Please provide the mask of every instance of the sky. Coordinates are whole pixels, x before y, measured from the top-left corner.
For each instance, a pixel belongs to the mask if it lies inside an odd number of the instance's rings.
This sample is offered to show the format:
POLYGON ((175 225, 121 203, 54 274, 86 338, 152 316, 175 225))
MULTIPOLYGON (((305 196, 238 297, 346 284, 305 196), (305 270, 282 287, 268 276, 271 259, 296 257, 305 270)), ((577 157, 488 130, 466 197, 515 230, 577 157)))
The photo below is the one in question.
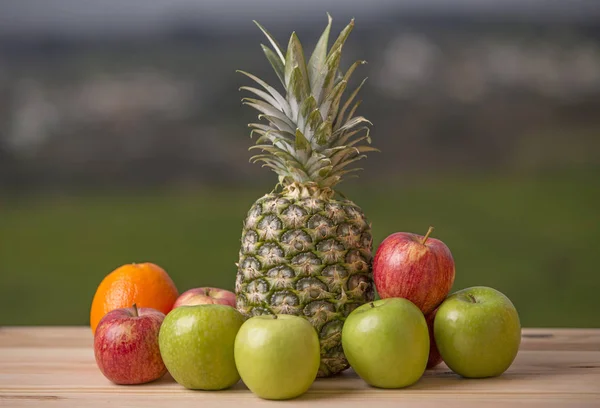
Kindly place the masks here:
POLYGON ((544 19, 559 19, 573 21, 600 21, 600 0, 252 0, 51 0, 0 0, 0 34, 65 33, 87 35, 107 35, 126 32, 135 33, 158 31, 176 21, 186 20, 214 30, 235 30, 254 29, 251 20, 256 19, 267 22, 271 25, 325 20, 325 12, 329 11, 335 19, 344 21, 353 16, 366 22, 394 13, 440 14, 497 16, 506 15, 535 20, 544 19))

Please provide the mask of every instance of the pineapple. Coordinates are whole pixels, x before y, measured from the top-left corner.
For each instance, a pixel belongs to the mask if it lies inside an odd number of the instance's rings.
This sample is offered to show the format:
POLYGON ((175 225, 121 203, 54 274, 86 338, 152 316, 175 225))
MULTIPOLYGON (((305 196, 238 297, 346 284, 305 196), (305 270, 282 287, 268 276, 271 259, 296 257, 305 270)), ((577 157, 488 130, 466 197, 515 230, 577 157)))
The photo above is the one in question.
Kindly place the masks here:
POLYGON ((243 225, 236 281, 237 308, 247 317, 264 314, 293 314, 303 316, 311 322, 319 334, 321 347, 320 377, 331 376, 349 367, 341 346, 341 333, 344 320, 353 309, 374 299, 374 286, 372 278, 372 241, 371 228, 361 208, 332 189, 345 174, 355 171, 348 166, 365 157, 364 152, 378 150, 370 146, 368 120, 354 114, 361 101, 353 102, 364 81, 341 103, 352 72, 365 61, 357 61, 343 74, 339 69, 342 48, 354 24, 353 20, 343 29, 331 48, 327 50, 332 18, 328 15, 328 23, 307 63, 298 37, 292 32, 285 54, 271 34, 255 21, 274 49, 262 45, 263 51, 285 89, 285 96, 256 76, 239 70, 262 88, 240 87, 261 99, 244 98, 243 102, 259 111, 259 120, 265 119, 267 123, 250 123, 251 133, 259 136, 251 148, 261 151, 250 160, 264 163, 278 174, 279 181, 272 192, 258 199, 249 211, 243 225))

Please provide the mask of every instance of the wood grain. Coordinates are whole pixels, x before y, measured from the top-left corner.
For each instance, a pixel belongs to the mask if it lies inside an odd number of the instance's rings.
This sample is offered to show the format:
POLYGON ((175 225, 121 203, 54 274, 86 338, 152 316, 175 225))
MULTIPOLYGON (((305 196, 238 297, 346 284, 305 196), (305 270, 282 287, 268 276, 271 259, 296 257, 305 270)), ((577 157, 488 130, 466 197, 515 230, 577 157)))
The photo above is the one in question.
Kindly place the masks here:
MULTIPOLYGON (((369 387, 350 369, 335 378, 318 379, 307 393, 300 398, 284 403, 292 406, 329 406, 362 407, 369 404, 379 407, 403 406, 438 407, 521 406, 537 406, 600 407, 600 329, 525 329, 519 355, 509 370, 500 377, 475 380, 464 379, 454 374, 443 364, 427 372, 416 385, 402 390, 383 390, 369 387)), ((132 386, 117 386, 105 379, 96 366, 93 355, 91 330, 85 327, 0 327, 0 407, 40 406, 57 407, 87 407, 168 406, 179 407, 218 406, 222 408, 241 405, 256 406, 274 406, 283 404, 258 399, 240 382, 229 390, 216 392, 189 391, 175 383, 169 375, 151 384, 132 386)))

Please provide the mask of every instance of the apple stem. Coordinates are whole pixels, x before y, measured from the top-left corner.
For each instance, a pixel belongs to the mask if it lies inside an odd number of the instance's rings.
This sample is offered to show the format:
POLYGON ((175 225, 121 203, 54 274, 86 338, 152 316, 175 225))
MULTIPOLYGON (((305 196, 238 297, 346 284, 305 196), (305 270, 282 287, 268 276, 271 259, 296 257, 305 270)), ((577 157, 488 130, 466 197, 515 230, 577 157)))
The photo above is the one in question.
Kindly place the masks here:
POLYGON ((138 317, 139 315, 138 309, 136 304, 134 303, 132 307, 134 311, 134 317, 138 317))
POLYGON ((275 315, 274 313, 273 318, 273 319, 277 319, 278 318, 276 313, 275 315))
POLYGON ((373 302, 370 302, 371 309, 372 308, 374 308, 375 307, 373 302))
POLYGON ((420 243, 425 244, 431 233, 433 232, 434 228, 433 226, 430 226, 426 234, 420 243))
POLYGON ((477 301, 475 297, 471 294, 467 294, 467 296, 472 303, 477 303, 477 301))

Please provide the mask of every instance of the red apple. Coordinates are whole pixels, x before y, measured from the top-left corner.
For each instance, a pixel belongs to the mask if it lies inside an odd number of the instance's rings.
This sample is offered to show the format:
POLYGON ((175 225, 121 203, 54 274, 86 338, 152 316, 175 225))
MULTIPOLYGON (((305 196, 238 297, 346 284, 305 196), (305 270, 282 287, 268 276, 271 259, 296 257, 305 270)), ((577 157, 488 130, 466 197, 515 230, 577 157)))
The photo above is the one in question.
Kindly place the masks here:
POLYGON ((116 384, 142 384, 158 379, 164 375, 167 370, 161 357, 158 341, 159 330, 165 316, 162 312, 151 308, 138 308, 134 305, 130 308, 121 308, 110 311, 101 319, 96 329, 94 337, 94 351, 97 364, 104 376, 116 384))
POLYGON ((178 297, 174 303, 173 308, 185 305, 212 304, 217 304, 228 305, 235 308, 236 306, 236 297, 235 293, 223 289, 208 287, 201 287, 187 290, 178 297))
POLYGON ((455 264, 450 250, 442 241, 429 237, 434 228, 430 227, 425 236, 404 232, 398 232, 390 235, 384 239, 377 249, 373 263, 373 276, 377 292, 381 298, 400 297, 408 299, 418 306, 426 316, 441 303, 448 294, 454 282, 455 274, 455 264))
POLYGON ((430 347, 429 356, 426 368, 429 369, 433 368, 438 365, 443 361, 436 344, 435 341, 433 329, 433 325, 438 308, 435 308, 432 312, 425 316, 427 322, 429 333, 430 343, 430 347))

